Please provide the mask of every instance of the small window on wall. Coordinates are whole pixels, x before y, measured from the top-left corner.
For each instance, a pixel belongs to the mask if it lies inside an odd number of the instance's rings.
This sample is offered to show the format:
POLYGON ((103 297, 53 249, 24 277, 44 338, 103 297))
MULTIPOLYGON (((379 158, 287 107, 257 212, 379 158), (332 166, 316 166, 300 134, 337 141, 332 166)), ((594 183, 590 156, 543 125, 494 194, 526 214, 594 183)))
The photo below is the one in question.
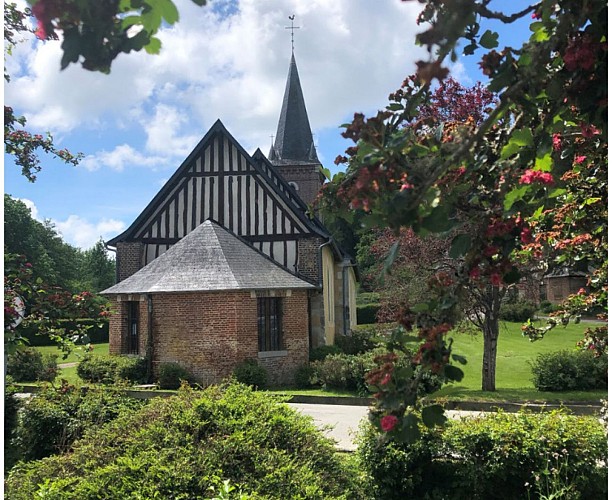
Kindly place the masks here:
POLYGON ((259 352, 270 351, 278 351, 282 350, 282 337, 281 333, 282 329, 281 323, 282 317, 281 298, 271 297, 258 298, 258 325, 259 347, 259 352))
POLYGON ((296 191, 299 191, 299 187, 297 183, 292 181, 292 182, 287 183, 296 191))
POLYGON ((135 301, 131 301, 127 303, 128 312, 127 325, 127 354, 139 354, 139 302, 135 301))

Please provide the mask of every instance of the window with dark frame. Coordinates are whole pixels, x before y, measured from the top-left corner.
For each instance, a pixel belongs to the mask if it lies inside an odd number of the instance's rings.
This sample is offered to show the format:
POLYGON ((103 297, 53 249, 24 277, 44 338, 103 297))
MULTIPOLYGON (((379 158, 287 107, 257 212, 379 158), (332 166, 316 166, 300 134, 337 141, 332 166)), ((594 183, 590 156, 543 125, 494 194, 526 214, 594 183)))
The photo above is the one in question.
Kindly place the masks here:
POLYGON ((139 328, 139 302, 135 301, 130 301, 128 304, 127 339, 127 354, 139 354, 139 337, 138 332, 139 328))
POLYGON ((281 332, 282 318, 281 298, 271 297, 258 298, 258 325, 259 347, 259 352, 270 351, 279 351, 283 349, 281 332))

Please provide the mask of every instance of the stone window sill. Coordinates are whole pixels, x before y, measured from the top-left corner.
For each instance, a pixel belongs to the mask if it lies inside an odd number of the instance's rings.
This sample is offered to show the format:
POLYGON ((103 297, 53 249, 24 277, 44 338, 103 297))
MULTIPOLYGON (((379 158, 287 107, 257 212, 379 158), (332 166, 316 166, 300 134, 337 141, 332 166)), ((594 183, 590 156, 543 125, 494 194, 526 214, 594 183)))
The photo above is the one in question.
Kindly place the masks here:
POLYGON ((281 351, 264 351, 258 352, 258 358, 269 358, 280 357, 284 357, 288 355, 288 353, 285 349, 281 351))

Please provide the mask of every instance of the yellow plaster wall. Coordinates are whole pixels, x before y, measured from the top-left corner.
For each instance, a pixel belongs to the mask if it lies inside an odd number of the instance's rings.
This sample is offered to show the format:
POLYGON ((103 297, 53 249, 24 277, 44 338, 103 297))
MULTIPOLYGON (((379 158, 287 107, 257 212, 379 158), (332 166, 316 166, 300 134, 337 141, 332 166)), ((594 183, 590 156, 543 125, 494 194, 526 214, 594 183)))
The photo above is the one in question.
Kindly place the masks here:
POLYGON ((322 266, 323 292, 325 336, 325 345, 331 345, 334 343, 335 333, 335 306, 334 277, 334 260, 332 250, 328 247, 323 247, 322 252, 322 266))

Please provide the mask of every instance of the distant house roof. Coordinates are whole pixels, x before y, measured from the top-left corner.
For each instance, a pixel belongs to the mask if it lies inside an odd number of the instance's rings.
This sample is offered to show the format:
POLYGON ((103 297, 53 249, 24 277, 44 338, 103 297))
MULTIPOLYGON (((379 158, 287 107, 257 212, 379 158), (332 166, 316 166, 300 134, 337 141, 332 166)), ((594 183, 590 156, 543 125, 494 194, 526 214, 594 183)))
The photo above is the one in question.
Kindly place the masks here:
POLYGON ((238 237, 211 220, 207 220, 174 245, 166 252, 131 276, 100 293, 107 295, 135 293, 180 292, 237 290, 295 289, 315 289, 314 285, 294 275, 238 237))
POLYGON ((293 164, 305 163, 310 164, 314 163, 319 164, 313 139, 294 55, 292 53, 281 112, 274 144, 270 149, 269 160, 274 164, 282 164, 286 163, 293 164))

